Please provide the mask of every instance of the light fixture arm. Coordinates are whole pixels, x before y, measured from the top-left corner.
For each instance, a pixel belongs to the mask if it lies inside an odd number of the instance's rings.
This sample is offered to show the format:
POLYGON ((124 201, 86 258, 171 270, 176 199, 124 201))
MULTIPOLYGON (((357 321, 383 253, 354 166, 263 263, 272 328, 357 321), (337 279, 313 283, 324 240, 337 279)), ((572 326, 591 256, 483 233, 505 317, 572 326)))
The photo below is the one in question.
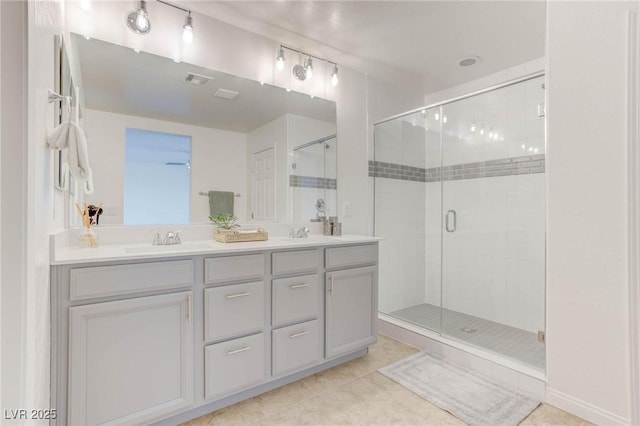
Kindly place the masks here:
MULTIPOLYGON (((336 62, 311 54, 300 49, 293 48, 283 44, 280 44, 280 50, 284 49, 288 50, 292 52, 295 52, 303 56, 314 59, 330 64, 334 66, 334 68, 338 66, 336 62)), ((158 0, 156 1, 160 1, 162 0, 158 0)))
POLYGON ((169 2, 165 0, 155 0, 160 3, 174 8, 182 11, 189 14, 190 15, 191 14, 191 10, 187 9, 169 2))

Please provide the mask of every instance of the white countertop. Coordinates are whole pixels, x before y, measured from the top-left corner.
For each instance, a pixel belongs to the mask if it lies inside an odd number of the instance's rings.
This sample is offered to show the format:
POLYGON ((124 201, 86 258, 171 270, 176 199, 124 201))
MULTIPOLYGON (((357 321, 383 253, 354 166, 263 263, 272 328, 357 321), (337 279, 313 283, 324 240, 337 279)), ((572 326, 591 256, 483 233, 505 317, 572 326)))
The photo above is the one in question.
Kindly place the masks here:
POLYGON ((57 265, 113 261, 162 258, 193 255, 233 253, 280 249, 291 249, 301 247, 313 247, 375 242, 380 240, 380 238, 356 235, 332 236, 312 235, 306 238, 272 237, 268 241, 229 243, 219 243, 212 240, 186 241, 179 245, 159 246, 154 246, 149 243, 141 244, 105 245, 92 248, 62 247, 52 250, 50 265, 57 265))

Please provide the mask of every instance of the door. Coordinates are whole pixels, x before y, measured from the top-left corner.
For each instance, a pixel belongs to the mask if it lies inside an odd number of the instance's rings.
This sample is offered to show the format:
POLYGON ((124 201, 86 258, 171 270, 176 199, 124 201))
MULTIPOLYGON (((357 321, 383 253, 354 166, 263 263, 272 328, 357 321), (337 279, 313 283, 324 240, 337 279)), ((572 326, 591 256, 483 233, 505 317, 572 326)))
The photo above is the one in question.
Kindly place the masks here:
POLYGON ((544 330, 545 250, 545 146, 543 108, 544 102, 544 77, 538 77, 444 105, 441 110, 442 124, 442 218, 443 245, 441 333, 529 364, 544 370, 544 345, 538 342, 538 331, 544 330))
POLYGON ((193 403, 193 347, 192 292, 181 292, 172 294, 145 297, 73 307, 69 309, 69 410, 68 423, 73 425, 122 424, 136 424, 147 423, 188 407, 193 403))
POLYGON ((375 342, 376 338, 375 315, 377 308, 377 299, 375 290, 377 281, 376 267, 364 267, 326 273, 326 357, 328 358, 347 353, 375 342))
POLYGON ((275 178, 274 155, 274 148, 269 148, 253 154, 252 163, 252 204, 251 217, 253 221, 275 221, 275 178))

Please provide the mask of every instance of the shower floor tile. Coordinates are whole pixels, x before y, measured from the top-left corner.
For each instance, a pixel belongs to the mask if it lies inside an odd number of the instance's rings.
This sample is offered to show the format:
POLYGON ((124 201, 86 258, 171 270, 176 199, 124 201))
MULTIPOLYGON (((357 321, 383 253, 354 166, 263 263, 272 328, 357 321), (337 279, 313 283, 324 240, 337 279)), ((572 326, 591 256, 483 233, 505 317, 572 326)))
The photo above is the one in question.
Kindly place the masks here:
POLYGON ((542 371, 545 367, 545 345, 538 342, 536 334, 528 331, 447 309, 442 309, 442 330, 440 326, 440 307, 425 303, 398 310, 388 314, 398 318, 443 334, 516 360, 542 371))

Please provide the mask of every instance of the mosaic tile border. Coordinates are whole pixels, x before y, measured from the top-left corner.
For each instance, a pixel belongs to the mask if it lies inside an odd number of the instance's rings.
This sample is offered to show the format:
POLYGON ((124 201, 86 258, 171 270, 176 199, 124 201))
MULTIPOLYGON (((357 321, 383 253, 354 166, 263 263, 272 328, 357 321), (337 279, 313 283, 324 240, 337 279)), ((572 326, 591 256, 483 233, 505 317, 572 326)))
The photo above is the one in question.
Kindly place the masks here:
MULTIPOLYGON (((442 169, 442 179, 445 181, 516 175, 541 173, 545 173, 545 154, 539 154, 530 156, 515 157, 454 165, 446 166, 442 169)), ((420 182, 436 182, 441 180, 441 168, 437 167, 428 169, 392 163, 376 161, 369 161, 369 176, 420 182)))
POLYGON ((337 189, 337 179, 317 177, 296 175, 289 175, 289 186, 292 187, 322 188, 327 189, 337 189))

